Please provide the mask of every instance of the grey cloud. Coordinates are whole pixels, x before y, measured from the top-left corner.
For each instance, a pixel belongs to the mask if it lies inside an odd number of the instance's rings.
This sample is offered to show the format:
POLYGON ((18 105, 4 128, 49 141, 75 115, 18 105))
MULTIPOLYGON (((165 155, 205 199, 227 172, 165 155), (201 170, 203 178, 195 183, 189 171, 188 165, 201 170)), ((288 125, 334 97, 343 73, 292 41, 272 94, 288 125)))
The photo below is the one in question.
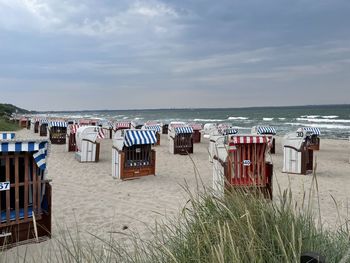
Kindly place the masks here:
POLYGON ((349 81, 350 41, 348 33, 350 2, 343 0, 305 0, 289 1, 285 0, 209 1, 181 0, 173 1, 167 0, 105 1, 95 0, 83 1, 41 0, 0 0, 0 84, 3 100, 31 108, 49 109, 174 107, 237 106, 325 103, 350 103, 350 99, 340 95, 348 86, 349 81), (311 100, 297 98, 296 92, 316 94, 311 100), (133 99, 115 103, 115 97, 128 97, 129 93, 138 94, 133 99), (47 101, 37 106, 34 98, 44 93, 47 101), (62 104, 55 104, 55 98, 61 98, 62 104), (80 96, 82 100, 75 100, 73 96, 80 96), (332 85, 332 94, 328 89, 332 85))

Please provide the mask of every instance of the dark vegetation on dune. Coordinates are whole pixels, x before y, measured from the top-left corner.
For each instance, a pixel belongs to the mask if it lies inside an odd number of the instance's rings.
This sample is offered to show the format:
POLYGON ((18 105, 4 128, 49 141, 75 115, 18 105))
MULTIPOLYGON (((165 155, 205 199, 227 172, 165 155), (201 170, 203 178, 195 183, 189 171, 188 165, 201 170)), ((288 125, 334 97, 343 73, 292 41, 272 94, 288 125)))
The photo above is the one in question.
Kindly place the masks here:
POLYGON ((0 102, 0 131, 9 131, 18 130, 18 125, 17 125, 9 120, 12 114, 17 112, 18 114, 22 114, 29 113, 29 111, 15 106, 11 104, 1 104, 0 102))

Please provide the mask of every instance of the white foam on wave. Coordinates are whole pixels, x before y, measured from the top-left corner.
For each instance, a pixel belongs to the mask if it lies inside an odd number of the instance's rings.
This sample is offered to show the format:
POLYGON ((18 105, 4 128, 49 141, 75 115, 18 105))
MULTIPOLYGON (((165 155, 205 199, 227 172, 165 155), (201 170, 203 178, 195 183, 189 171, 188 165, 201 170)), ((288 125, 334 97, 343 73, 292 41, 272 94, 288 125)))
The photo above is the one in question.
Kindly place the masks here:
POLYGON ((232 128, 240 130, 251 130, 251 128, 249 127, 233 126, 232 127, 232 128))
POLYGON ((335 129, 350 130, 350 126, 345 125, 329 124, 318 124, 310 123, 312 124, 298 123, 286 123, 284 124, 295 126, 311 127, 318 128, 331 129, 335 129))
POLYGON ((199 122, 220 122, 225 120, 219 119, 195 119, 192 121, 199 122))
POLYGON ((275 118, 270 118, 264 117, 263 120, 266 121, 271 121, 275 118))
POLYGON ((303 115, 299 117, 304 118, 313 119, 319 117, 320 117, 320 115, 303 115))
POLYGON ((280 120, 285 120, 287 118, 277 118, 280 120))
POLYGON ((134 120, 141 120, 145 118, 139 117, 135 117, 134 120))
POLYGON ((79 119, 83 118, 83 115, 68 115, 69 118, 74 119, 79 119))
POLYGON ((123 117, 124 120, 129 118, 130 117, 125 117, 127 116, 123 117))
POLYGON ((236 117, 230 116, 232 117, 228 117, 228 120, 246 120, 249 118, 247 117, 236 117))
POLYGON ((296 120, 300 121, 317 122, 323 123, 327 122, 332 123, 350 123, 350 120, 340 119, 321 119, 317 118, 317 119, 299 118, 296 118, 296 120))
POLYGON ((334 119, 340 117, 336 115, 330 115, 328 116, 321 116, 322 118, 329 119, 334 119))

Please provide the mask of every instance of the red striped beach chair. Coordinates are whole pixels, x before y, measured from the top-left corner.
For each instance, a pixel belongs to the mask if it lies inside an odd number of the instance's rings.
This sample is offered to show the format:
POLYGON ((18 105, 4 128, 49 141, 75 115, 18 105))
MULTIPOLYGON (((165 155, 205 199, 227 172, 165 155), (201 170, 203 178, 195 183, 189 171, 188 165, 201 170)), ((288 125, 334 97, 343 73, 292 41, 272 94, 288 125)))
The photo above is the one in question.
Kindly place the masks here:
POLYGON ((219 154, 214 156, 214 159, 221 164, 225 181, 224 189, 242 189, 261 193, 268 198, 272 198, 272 181, 273 167, 271 163, 266 160, 266 153, 269 147, 269 136, 262 136, 242 135, 238 136, 230 135, 225 138, 226 142, 226 145, 222 151, 227 151, 226 155, 222 152, 219 154))

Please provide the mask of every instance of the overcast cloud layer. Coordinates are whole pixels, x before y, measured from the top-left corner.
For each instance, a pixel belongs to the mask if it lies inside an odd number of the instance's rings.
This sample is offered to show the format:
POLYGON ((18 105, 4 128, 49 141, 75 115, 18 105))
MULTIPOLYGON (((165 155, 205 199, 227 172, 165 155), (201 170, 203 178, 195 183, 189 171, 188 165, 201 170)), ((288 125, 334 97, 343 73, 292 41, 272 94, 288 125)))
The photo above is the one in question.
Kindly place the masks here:
POLYGON ((0 102, 13 103, 26 109, 44 110, 107 109, 194 107, 229 107, 350 103, 350 0, 244 0, 240 1, 228 0, 213 1, 209 0, 156 0, 144 1, 122 0, 0 0, 0 102))

